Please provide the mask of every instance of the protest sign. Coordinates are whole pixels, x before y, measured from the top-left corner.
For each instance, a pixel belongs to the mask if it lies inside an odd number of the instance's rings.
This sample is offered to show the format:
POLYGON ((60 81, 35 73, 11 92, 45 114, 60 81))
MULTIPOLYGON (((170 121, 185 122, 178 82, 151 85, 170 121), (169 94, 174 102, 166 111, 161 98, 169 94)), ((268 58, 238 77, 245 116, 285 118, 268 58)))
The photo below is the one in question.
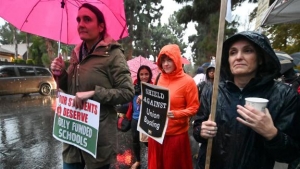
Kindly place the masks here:
POLYGON ((73 107, 73 103, 75 96, 62 93, 60 93, 56 103, 56 107, 54 119, 53 130, 53 137, 62 142, 67 143, 73 145, 90 154, 96 159, 97 148, 98 134, 100 111, 100 103, 91 100, 87 100, 84 104, 83 109, 76 109, 73 107))
POLYGON ((142 99, 141 110, 138 123, 138 131, 139 131, 145 134, 155 140, 161 144, 162 144, 165 134, 168 122, 167 113, 169 110, 169 90, 166 88, 161 87, 154 85, 146 83, 142 83, 142 99))

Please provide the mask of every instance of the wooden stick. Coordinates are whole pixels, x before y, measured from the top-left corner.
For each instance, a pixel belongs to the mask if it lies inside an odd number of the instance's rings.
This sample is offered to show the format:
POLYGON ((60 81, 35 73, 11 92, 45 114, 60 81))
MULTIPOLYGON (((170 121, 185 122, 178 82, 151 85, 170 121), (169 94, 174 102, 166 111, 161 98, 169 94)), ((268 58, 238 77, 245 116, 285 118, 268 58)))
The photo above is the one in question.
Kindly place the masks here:
MULTIPOLYGON (((216 66, 214 76, 214 80, 212 98, 211 111, 209 119, 212 121, 215 121, 216 107, 217 106, 218 90, 220 75, 220 68, 222 56, 222 52, 224 36, 225 24, 225 20, 227 5, 227 0, 221 0, 220 14, 219 21, 219 26, 217 43, 216 60, 216 66)), ((206 158, 205 169, 210 169, 211 154, 212 146, 213 139, 208 139, 207 147, 206 158)))

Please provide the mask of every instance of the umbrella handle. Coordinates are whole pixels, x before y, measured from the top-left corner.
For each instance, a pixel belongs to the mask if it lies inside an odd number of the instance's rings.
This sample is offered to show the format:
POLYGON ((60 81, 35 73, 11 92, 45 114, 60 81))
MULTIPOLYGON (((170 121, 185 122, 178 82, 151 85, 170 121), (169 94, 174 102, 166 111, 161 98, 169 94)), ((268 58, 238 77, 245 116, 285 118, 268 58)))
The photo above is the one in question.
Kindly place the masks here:
POLYGON ((55 76, 54 74, 54 76, 56 83, 57 84, 55 93, 58 98, 59 96, 59 76, 55 76))
POLYGON ((58 58, 59 56, 61 45, 61 40, 62 30, 63 16, 63 11, 65 4, 64 0, 62 0, 61 3, 62 12, 61 15, 62 16, 61 21, 61 22, 60 37, 58 38, 60 38, 58 44, 58 58))

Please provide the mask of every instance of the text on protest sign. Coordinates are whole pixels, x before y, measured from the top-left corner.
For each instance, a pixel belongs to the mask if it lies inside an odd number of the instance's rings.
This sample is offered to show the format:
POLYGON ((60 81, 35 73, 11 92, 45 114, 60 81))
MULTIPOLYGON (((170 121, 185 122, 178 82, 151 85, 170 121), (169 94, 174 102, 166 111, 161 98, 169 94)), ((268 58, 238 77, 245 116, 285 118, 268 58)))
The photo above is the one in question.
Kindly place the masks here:
POLYGON ((168 89, 161 88, 154 85, 143 83, 142 86, 142 104, 139 123, 139 127, 150 136, 153 138, 155 137, 158 138, 162 138, 165 132, 166 125, 167 121, 167 114, 169 107, 169 93, 168 89))
POLYGON ((86 101, 82 109, 77 109, 73 106, 74 96, 62 93, 61 92, 57 100, 57 105, 54 119, 53 132, 53 136, 60 141, 73 145, 87 152, 96 157, 96 150, 98 137, 98 133, 100 112, 100 103, 90 100, 86 101))

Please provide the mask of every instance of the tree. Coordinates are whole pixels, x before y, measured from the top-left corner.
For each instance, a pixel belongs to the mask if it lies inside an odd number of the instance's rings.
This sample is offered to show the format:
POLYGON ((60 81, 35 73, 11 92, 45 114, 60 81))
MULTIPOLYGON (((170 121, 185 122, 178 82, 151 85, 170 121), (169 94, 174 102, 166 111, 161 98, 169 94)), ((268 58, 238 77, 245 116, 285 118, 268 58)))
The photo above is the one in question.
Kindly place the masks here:
POLYGON ((15 46, 15 59, 17 59, 18 53, 18 44, 20 41, 22 36, 20 35, 20 31, 19 31, 12 25, 8 23, 5 23, 2 27, 1 25, 0 33, 1 37, 0 42, 3 44, 14 44, 15 46))
MULTIPOLYGON (((218 28, 219 20, 219 14, 221 2, 220 0, 209 0, 211 1, 203 0, 198 0, 194 1, 190 0, 174 0, 179 3, 183 3, 187 4, 181 9, 179 11, 176 17, 178 22, 182 24, 186 24, 186 25, 190 22, 195 22, 197 23, 195 27, 198 35, 193 35, 189 37, 189 43, 193 43, 192 47, 193 57, 194 62, 198 65, 209 59, 210 56, 215 56, 216 49, 218 28)), ((233 22, 230 24, 226 24, 226 28, 225 33, 227 37, 235 33, 237 30, 238 22, 233 22)), ((237 6, 246 0, 232 0, 233 10, 237 6)), ((248 0, 248 2, 256 3, 258 0, 248 0)))
POLYGON ((141 55, 145 57, 148 57, 153 54, 151 47, 151 41, 152 31, 151 26, 159 21, 161 15, 160 11, 164 8, 160 5, 161 0, 150 0, 152 1, 144 0, 125 0, 125 9, 128 28, 129 36, 121 41, 124 47, 125 51, 125 55, 127 59, 131 59, 133 55, 134 56, 141 55))
MULTIPOLYGON (((7 22, 5 22, 5 24, 1 26, 0 27, 0 43, 3 44, 14 44, 14 34, 13 32, 15 28, 14 26, 7 22)), ((26 42, 26 33, 20 31, 16 29, 16 37, 17 43, 21 43, 26 42)))
POLYGON ((152 27, 152 36, 151 41, 152 41, 151 45, 152 51, 152 55, 154 58, 155 61, 156 59, 156 57, 163 46, 164 46, 171 43, 179 45, 180 48, 183 53, 184 53, 187 46, 187 44, 183 42, 184 29, 185 29, 182 25, 178 24, 176 20, 176 12, 169 17, 168 22, 167 24, 161 25, 161 23, 154 27, 152 27))
POLYGON ((161 12, 163 8, 161 5, 161 0, 154 0, 150 1, 146 0, 125 0, 125 7, 129 36, 121 41, 125 50, 126 59, 130 59, 134 56, 138 56, 140 55, 149 58, 151 54, 155 59, 158 54, 160 50, 163 46, 167 44, 174 43, 178 44, 183 52, 187 46, 183 41, 183 34, 185 29, 182 25, 178 24, 174 14, 169 19, 169 24, 162 25, 160 22, 161 12))
POLYGON ((30 56, 36 65, 41 65, 43 64, 42 59, 43 54, 46 53, 47 53, 47 49, 45 45, 46 43, 45 44, 45 39, 41 37, 37 36, 32 36, 32 44, 30 48, 30 55, 32 56, 30 56))
MULTIPOLYGON (((298 24, 286 24, 282 23, 282 24, 263 26, 264 33, 269 37, 272 47, 277 50, 283 51, 287 53, 291 54, 295 52, 299 52, 300 50, 300 33, 299 35, 300 29, 300 25, 298 24)), ((251 12, 250 17, 250 21, 252 21, 256 16, 257 12, 257 8, 256 8, 251 12)), ((270 0, 270 5, 276 1, 274 0, 270 0)))
POLYGON ((13 32, 12 27, 9 23, 6 22, 5 24, 0 27, 0 37, 1 35, 0 43, 3 44, 12 44, 14 43, 13 39, 14 41, 12 30, 13 32))
POLYGON ((299 35, 300 29, 300 25, 298 24, 277 24, 279 25, 274 25, 265 27, 266 29, 266 33, 269 38, 273 48, 277 50, 283 51, 290 54, 300 51, 300 33, 299 35))

